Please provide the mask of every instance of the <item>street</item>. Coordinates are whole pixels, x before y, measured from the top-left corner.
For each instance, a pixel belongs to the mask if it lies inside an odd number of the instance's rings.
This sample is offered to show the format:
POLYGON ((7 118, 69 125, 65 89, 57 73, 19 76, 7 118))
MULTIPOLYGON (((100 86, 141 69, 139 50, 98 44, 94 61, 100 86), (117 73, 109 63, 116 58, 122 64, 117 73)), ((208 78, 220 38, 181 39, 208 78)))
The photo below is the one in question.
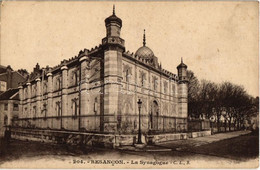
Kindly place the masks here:
POLYGON ((258 152, 259 148, 258 143, 258 135, 254 135, 247 131, 239 131, 237 132, 223 133, 210 136, 184 140, 175 141, 164 143, 154 146, 148 147, 146 151, 117 150, 100 148, 81 148, 77 146, 57 145, 53 144, 24 141, 12 140, 4 153, 0 158, 0 168, 6 168, 10 167, 15 168, 94 168, 100 168, 105 166, 107 168, 145 168, 173 168, 188 168, 193 167, 200 168, 204 167, 211 168, 217 168, 221 163, 221 167, 258 167, 258 152))

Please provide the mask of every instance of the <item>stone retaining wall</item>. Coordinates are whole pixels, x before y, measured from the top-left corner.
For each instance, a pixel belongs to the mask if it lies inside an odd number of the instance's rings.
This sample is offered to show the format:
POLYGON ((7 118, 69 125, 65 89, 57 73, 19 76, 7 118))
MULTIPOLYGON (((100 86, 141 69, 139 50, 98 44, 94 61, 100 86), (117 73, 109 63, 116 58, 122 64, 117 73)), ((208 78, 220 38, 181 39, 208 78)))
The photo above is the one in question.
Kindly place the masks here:
MULTIPOLYGON (((11 137, 15 139, 24 140, 36 141, 48 143, 66 144, 77 145, 93 146, 110 148, 114 148, 122 146, 127 146, 134 145, 137 141, 138 135, 136 134, 131 135, 131 134, 126 135, 118 134, 103 134, 93 133, 77 132, 65 131, 47 130, 31 129, 15 128, 11 128, 11 137)), ((203 131, 199 132, 185 133, 167 134, 147 135, 142 135, 142 142, 145 144, 154 144, 169 141, 180 140, 184 140, 190 137, 190 138, 206 136, 211 135, 211 131, 203 131)))
MULTIPOLYGON (((26 129, 20 128, 12 128, 11 131, 11 137, 15 139, 23 140, 36 141, 48 143, 67 144, 78 145, 80 144, 88 146, 96 146, 101 147, 114 148, 118 146, 131 145, 135 144, 137 140, 137 135, 130 135, 108 134, 89 133, 77 132, 62 131, 48 130, 26 129)), ((145 144, 146 143, 145 136, 142 136, 142 140, 145 144)))
POLYGON ((153 144, 163 142, 169 141, 180 140, 187 139, 187 133, 179 133, 177 134, 165 134, 151 135, 147 135, 147 143, 153 144))
POLYGON ((188 137, 190 138, 194 138, 199 137, 207 136, 211 135, 211 130, 209 130, 205 131, 193 132, 188 133, 188 137))

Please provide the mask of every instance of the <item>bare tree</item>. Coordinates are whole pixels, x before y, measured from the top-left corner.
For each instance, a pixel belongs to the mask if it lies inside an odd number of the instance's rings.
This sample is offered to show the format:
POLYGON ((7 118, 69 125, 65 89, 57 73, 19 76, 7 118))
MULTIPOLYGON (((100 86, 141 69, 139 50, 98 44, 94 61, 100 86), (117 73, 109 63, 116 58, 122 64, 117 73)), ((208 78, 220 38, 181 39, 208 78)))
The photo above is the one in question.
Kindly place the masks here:
POLYGON ((199 113, 199 104, 197 100, 198 98, 199 86, 199 82, 197 78, 194 73, 190 70, 188 70, 187 73, 187 77, 189 82, 188 85, 188 112, 189 116, 193 117, 197 117, 199 113))
POLYGON ((240 129, 243 124, 245 119, 249 119, 252 113, 256 113, 259 109, 257 104, 254 103, 259 102, 259 98, 255 99, 248 95, 243 86, 237 85, 230 82, 224 82, 220 84, 215 83, 207 80, 203 80, 199 81, 198 80, 192 71, 188 71, 188 78, 189 82, 188 93, 188 112, 189 116, 197 118, 204 115, 208 118, 212 116, 216 116, 218 130, 220 133, 220 127, 222 123, 221 121, 221 117, 224 117, 225 125, 225 131, 227 128, 227 122, 228 124, 229 132, 231 129, 232 121, 236 129, 240 129))
POLYGON ((237 116, 238 114, 238 108, 243 105, 244 97, 244 96, 246 93, 243 87, 233 84, 229 82, 225 82, 221 84, 222 94, 222 105, 225 109, 226 114, 225 117, 225 121, 228 121, 229 128, 229 132, 231 129, 231 124, 237 116))
POLYGON ((200 106, 201 112, 201 114, 205 115, 208 120, 213 114, 213 109, 215 105, 216 97, 217 97, 216 95, 218 91, 218 85, 213 82, 205 80, 202 80, 200 84, 199 99, 199 100, 201 103, 201 108, 200 106))

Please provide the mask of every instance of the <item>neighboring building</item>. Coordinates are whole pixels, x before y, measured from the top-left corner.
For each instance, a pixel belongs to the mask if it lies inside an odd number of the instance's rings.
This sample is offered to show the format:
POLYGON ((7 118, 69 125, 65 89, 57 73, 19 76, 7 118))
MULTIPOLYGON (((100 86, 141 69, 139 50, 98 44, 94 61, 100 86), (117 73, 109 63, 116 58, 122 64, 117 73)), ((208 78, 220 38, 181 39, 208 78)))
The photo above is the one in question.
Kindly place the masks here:
POLYGON ((11 88, 18 88, 20 82, 25 82, 26 80, 26 74, 23 75, 18 72, 20 71, 15 71, 8 65, 7 67, 0 65, 0 94, 7 90, 11 88))
POLYGON ((4 134, 5 126, 10 126, 12 122, 13 119, 17 119, 19 115, 19 94, 18 89, 10 89, 0 94, 0 136, 1 138, 4 134))
POLYGON ((142 102, 141 115, 141 127, 143 136, 150 134, 163 134, 167 132, 173 134, 184 132, 187 130, 187 86, 186 73, 187 67, 183 62, 177 67, 178 71, 178 76, 162 68, 152 50, 146 46, 145 34, 143 40, 143 46, 138 49, 135 54, 127 52, 125 52, 125 42, 120 36, 122 24, 122 20, 116 16, 113 11, 113 15, 105 19, 106 33, 106 37, 102 39, 102 44, 89 50, 80 51, 79 55, 68 60, 63 60, 60 65, 52 68, 41 68, 37 65, 38 73, 34 76, 30 76, 29 81, 19 86, 19 91, 21 110, 18 120, 14 122, 16 127, 26 128, 84 132, 95 134, 107 134, 111 136, 116 135, 122 137, 129 135, 130 143, 136 142, 133 140, 138 131, 139 118, 137 102, 140 98, 142 102))
POLYGON ((252 129, 254 130, 259 129, 259 113, 258 111, 257 115, 253 116, 252 117, 250 121, 251 122, 247 122, 250 123, 252 129))

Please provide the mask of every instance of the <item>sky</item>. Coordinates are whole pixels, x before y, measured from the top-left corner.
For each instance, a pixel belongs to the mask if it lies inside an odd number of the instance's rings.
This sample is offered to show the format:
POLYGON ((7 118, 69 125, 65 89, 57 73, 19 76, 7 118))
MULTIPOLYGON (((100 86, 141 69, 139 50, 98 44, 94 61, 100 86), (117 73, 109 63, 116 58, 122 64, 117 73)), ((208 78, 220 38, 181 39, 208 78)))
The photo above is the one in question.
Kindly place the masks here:
POLYGON ((9 65, 16 70, 22 68, 26 69, 31 72, 37 63, 44 67, 48 65, 52 67, 59 64, 61 60, 70 58, 78 55, 79 51, 85 48, 90 49, 101 44, 101 39, 105 37, 106 33, 104 20, 112 14, 112 8, 114 3, 116 14, 124 22, 121 31, 121 36, 125 41, 126 50, 135 53, 138 48, 142 46, 143 33, 143 29, 146 29, 146 45, 151 48, 161 63, 163 68, 177 74, 176 66, 180 63, 182 57, 189 70, 192 70, 199 79, 206 79, 218 83, 229 81, 236 84, 244 86, 248 93, 253 96, 258 96, 259 90, 258 80, 259 75, 258 10, 258 2, 242 2, 237 1, 225 2, 216 1, 214 2, 196 1, 136 2, 125 2, 119 1, 111 2, 86 2, 58 1, 54 2, 48 1, 37 1, 39 2, 27 1, 20 2, 14 1, 2 2, 1 11, 1 53, 0 64, 5 66, 9 65))

